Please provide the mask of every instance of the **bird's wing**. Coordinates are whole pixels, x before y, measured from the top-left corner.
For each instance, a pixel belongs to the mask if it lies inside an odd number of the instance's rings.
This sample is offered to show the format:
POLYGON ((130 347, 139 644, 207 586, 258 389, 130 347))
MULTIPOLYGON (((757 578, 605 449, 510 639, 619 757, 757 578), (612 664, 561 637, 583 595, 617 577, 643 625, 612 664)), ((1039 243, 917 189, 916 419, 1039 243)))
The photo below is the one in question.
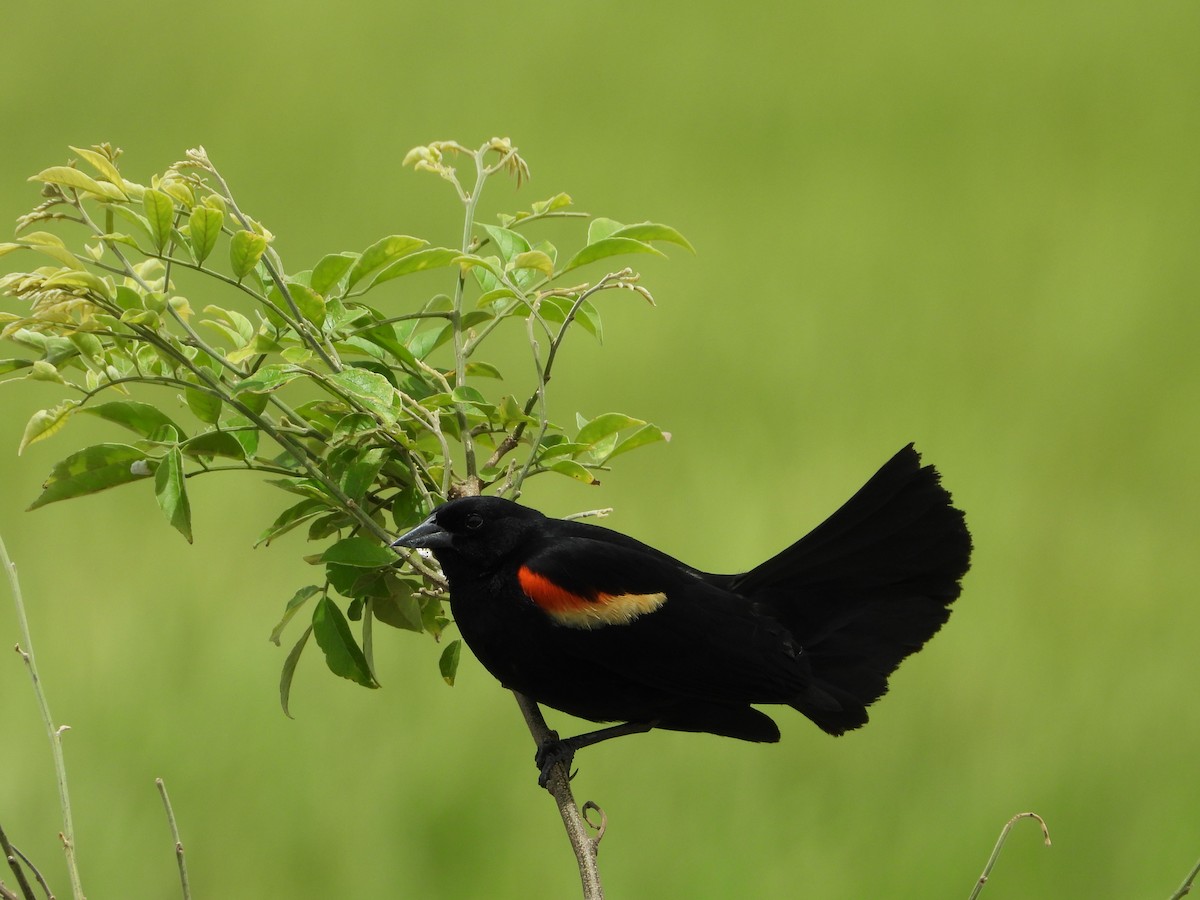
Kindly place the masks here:
POLYGON ((555 627, 555 640, 583 665, 602 668, 621 678, 685 696, 734 702, 787 702, 808 685, 808 666, 786 629, 743 598, 704 581, 697 572, 664 555, 629 540, 617 541, 584 533, 560 537, 526 560, 516 573, 523 592, 555 627))

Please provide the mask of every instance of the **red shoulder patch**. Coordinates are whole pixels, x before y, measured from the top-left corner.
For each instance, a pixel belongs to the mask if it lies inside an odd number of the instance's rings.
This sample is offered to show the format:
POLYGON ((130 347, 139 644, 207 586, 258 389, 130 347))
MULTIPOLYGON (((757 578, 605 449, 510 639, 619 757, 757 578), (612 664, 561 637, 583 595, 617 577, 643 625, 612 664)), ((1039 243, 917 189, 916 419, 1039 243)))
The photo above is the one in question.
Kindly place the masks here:
POLYGON ((612 624, 625 624, 662 606, 666 601, 666 594, 661 592, 645 594, 610 594, 599 592, 593 597, 584 596, 563 588, 547 577, 522 565, 518 571, 518 579, 524 594, 559 624, 577 628, 590 629, 612 624))
POLYGON ((526 566, 521 566, 517 573, 523 592, 540 607, 551 614, 581 609, 596 601, 564 589, 545 576, 535 572, 526 566))

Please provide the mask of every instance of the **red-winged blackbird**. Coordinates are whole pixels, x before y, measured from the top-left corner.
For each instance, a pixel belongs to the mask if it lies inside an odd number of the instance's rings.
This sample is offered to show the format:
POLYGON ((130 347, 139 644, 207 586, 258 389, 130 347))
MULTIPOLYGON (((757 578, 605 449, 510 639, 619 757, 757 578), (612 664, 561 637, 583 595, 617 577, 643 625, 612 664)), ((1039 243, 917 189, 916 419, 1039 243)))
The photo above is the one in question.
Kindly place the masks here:
POLYGON ((449 582, 451 611, 464 639, 481 663, 504 685, 546 705, 592 721, 626 723, 564 740, 538 751, 543 783, 550 763, 607 737, 655 728, 714 733, 750 741, 775 742, 781 736, 774 721, 751 704, 785 704, 799 711, 828 733, 838 735, 867 723, 867 707, 886 692, 888 676, 942 627, 969 564, 971 540, 963 518, 932 466, 923 466, 911 443, 881 468, 846 504, 805 537, 747 573, 723 576, 702 572, 630 537, 596 525, 548 518, 534 510, 497 497, 464 497, 439 506, 426 521, 398 539, 394 546, 431 549, 449 582))

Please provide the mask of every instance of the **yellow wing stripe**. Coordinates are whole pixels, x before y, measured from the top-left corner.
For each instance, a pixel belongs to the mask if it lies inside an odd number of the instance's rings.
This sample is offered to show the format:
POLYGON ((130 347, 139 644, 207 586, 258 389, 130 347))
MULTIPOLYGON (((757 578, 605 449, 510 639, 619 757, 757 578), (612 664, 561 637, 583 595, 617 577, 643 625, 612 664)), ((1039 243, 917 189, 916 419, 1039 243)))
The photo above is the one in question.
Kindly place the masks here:
POLYGON ((599 593, 592 599, 565 589, 523 565, 517 573, 523 592, 556 622, 569 627, 591 629, 613 624, 627 624, 640 616, 658 609, 666 602, 666 594, 661 592, 642 594, 615 594, 599 593))

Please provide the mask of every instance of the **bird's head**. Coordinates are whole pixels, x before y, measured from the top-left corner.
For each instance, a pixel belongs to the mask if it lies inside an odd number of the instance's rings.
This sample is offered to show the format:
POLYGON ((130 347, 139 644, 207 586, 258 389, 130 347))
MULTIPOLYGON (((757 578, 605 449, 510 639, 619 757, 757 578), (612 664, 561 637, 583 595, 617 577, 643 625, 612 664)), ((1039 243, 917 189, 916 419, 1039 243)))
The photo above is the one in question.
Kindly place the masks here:
POLYGON ((535 510, 498 497, 476 496, 452 500, 436 508, 426 520, 393 542, 392 547, 431 550, 444 568, 465 565, 476 571, 488 570, 521 546, 546 518, 535 510))

